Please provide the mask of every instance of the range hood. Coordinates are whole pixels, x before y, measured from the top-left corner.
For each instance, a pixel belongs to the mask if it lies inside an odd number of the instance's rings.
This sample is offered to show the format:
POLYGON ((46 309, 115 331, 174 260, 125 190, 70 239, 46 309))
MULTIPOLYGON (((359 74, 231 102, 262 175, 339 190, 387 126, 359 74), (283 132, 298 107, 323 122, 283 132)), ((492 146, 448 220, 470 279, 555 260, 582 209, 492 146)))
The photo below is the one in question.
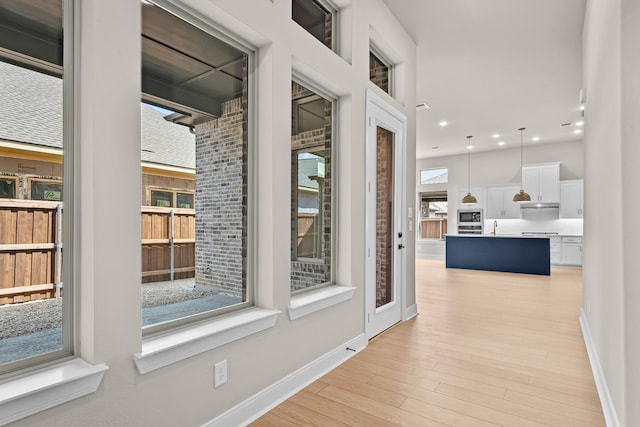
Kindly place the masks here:
POLYGON ((539 202, 521 202, 520 206, 522 219, 529 220, 536 220, 540 221, 549 220, 554 220, 559 218, 559 203, 539 202))
POLYGON ((520 205, 521 210, 524 209, 559 209, 559 203, 555 202, 521 202, 520 205))

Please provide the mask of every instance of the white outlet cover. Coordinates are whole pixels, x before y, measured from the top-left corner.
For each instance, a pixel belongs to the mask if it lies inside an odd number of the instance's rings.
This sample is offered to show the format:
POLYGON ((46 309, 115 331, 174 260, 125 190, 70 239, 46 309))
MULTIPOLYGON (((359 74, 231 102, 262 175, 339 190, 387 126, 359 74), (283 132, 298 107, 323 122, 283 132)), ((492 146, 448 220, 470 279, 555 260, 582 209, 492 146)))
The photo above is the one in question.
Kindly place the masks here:
POLYGON ((214 387, 217 388, 221 386, 227 382, 227 361, 226 359, 222 361, 215 364, 214 369, 214 387))

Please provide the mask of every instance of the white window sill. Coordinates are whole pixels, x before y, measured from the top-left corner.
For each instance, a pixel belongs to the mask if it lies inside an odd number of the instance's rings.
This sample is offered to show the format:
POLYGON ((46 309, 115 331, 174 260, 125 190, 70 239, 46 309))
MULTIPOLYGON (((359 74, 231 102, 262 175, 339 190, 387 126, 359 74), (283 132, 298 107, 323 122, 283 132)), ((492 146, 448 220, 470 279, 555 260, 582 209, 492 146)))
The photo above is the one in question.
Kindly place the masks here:
POLYGON ((105 372, 109 368, 104 364, 92 365, 78 358, 10 379, 0 384, 0 426, 4 425, 52 407, 94 392, 98 389, 105 372))
POLYGON ((356 288, 344 286, 335 285, 329 286, 297 295, 292 296, 288 310, 290 320, 294 320, 352 298, 356 288))
POLYGON ((280 311, 255 308, 214 319, 207 322, 201 323, 161 336, 145 339, 142 344, 142 351, 133 356, 137 368, 140 374, 146 373, 210 350, 269 328, 274 326, 280 311))

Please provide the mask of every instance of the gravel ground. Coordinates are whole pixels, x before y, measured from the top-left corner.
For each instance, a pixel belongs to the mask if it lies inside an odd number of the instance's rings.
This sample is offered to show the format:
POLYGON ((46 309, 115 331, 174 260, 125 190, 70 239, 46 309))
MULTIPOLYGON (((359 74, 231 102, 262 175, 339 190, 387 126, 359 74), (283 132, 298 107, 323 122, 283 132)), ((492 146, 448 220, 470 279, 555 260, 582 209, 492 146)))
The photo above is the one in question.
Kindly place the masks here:
MULTIPOLYGON (((62 321, 62 299, 49 299, 24 303, 0 306, 0 339, 10 338, 61 327, 62 321)), ((203 310, 192 304, 177 304, 212 296, 217 294, 216 290, 210 286, 195 284, 195 278, 177 280, 170 282, 157 282, 142 285, 142 302, 143 312, 148 311, 144 308, 159 307, 153 312, 166 311, 165 318, 171 318, 171 307, 166 307, 165 311, 160 307, 176 304, 176 308, 183 310, 185 305, 192 305, 192 314, 203 310)), ((234 303, 234 298, 220 295, 224 304, 234 303)), ((206 298, 208 302, 212 298, 206 298)))

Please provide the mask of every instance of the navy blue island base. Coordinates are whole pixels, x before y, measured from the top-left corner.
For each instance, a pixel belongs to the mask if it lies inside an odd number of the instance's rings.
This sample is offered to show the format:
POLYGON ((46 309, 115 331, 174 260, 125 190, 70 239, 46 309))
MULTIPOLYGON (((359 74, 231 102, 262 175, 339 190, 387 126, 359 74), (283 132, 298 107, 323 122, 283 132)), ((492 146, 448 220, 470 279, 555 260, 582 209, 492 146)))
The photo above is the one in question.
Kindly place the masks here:
POLYGON ((483 270, 542 275, 550 275, 550 239, 545 237, 492 236, 481 235, 446 235, 446 268, 453 268, 483 270))

